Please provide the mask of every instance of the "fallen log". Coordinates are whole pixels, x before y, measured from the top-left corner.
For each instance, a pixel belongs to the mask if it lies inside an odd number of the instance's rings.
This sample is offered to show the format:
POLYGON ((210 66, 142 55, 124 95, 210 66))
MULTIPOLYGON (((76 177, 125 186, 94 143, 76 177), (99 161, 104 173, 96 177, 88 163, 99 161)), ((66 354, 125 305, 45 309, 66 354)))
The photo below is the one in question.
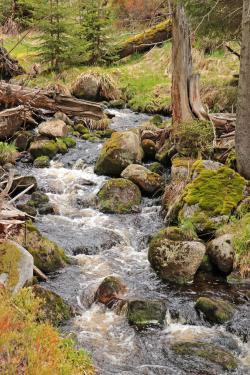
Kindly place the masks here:
POLYGON ((25 73, 24 69, 19 65, 18 61, 10 57, 7 50, 3 47, 0 47, 0 79, 8 80, 15 76, 20 75, 25 73))
POLYGON ((117 56, 121 59, 130 55, 136 52, 142 53, 151 50, 155 45, 159 45, 171 38, 172 32, 172 23, 170 19, 167 20, 152 27, 146 30, 142 33, 136 35, 128 39, 118 48, 117 52, 117 56))
POLYGON ((4 140, 8 138, 13 136, 17 130, 18 131, 23 125, 24 127, 26 123, 34 125, 38 125, 38 123, 32 118, 32 114, 26 107, 22 105, 17 107, 8 109, 1 112, 0 113, 0 140, 4 140))
POLYGON ((32 109, 42 109, 51 111, 52 113, 61 112, 71 117, 72 116, 86 117, 98 120, 103 117, 103 110, 101 105, 99 104, 79 99, 72 96, 61 95, 53 91, 37 88, 34 89, 6 83, 5 81, 0 81, 0 104, 3 105, 13 107, 20 105, 24 105, 32 111, 32 109))

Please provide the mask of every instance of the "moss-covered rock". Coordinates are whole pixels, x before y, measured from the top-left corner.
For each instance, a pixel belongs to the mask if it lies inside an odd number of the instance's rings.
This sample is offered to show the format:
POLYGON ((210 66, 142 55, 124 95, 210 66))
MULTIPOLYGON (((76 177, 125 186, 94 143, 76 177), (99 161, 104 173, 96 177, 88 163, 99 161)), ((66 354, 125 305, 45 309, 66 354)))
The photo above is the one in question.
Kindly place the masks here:
POLYGON ((44 288, 39 285, 32 286, 32 291, 35 296, 42 300, 41 307, 42 313, 44 320, 48 321, 55 326, 57 326, 74 316, 74 312, 72 307, 67 303, 57 294, 49 290, 44 288))
POLYGON ((160 175, 164 174, 165 170, 165 169, 162 164, 158 162, 155 162, 151 164, 148 167, 148 169, 152 172, 160 175))
POLYGON ((16 137, 14 143, 16 147, 19 151, 26 151, 29 147, 30 144, 34 137, 33 133, 30 131, 21 131, 17 133, 16 132, 15 137, 16 137))
POLYGON ((56 141, 57 148, 59 153, 63 154, 67 153, 68 149, 67 145, 63 142, 62 138, 57 138, 56 141))
POLYGON ((29 150, 30 153, 33 158, 35 159, 41 156, 48 156, 49 158, 53 158, 56 154, 58 151, 58 146, 56 142, 52 140, 38 140, 36 141, 31 143, 29 150))
POLYGON ((212 323, 222 324, 226 322, 231 319, 234 313, 234 309, 232 305, 231 304, 220 299, 215 299, 204 297, 200 297, 196 302, 195 306, 198 311, 202 312, 206 320, 207 320, 212 323))
POLYGON ((71 137, 62 137, 61 139, 67 147, 68 148, 72 148, 76 146, 76 141, 71 137))
POLYGON ((228 221, 232 212, 243 198, 244 189, 246 185, 246 180, 233 170, 227 167, 221 167, 216 170, 201 169, 197 177, 190 183, 185 188, 183 196, 183 201, 184 205, 179 214, 179 221, 187 219, 191 220, 195 226, 198 232, 210 232, 215 230, 222 224, 228 221))
POLYGON ((37 215, 37 211, 35 207, 33 207, 26 203, 27 204, 17 204, 16 207, 20 210, 26 213, 30 216, 35 217, 37 215))
POLYGON ((45 168, 49 167, 50 163, 50 160, 48 156, 39 156, 41 157, 37 157, 34 161, 33 164, 35 168, 45 168))
POLYGON ((128 180, 124 179, 111 179, 105 183, 99 192, 98 197, 100 209, 104 212, 113 213, 123 214, 130 213, 140 204, 141 200, 141 194, 139 188, 135 184, 128 180))
POLYGON ((80 134, 84 135, 85 134, 89 134, 89 129, 82 124, 80 123, 78 124, 74 127, 75 131, 76 131, 80 134))
POLYGON ((27 194, 31 194, 33 192, 37 189, 37 182, 35 177, 31 175, 26 175, 28 176, 21 176, 17 179, 14 179, 11 187, 12 195, 16 195, 21 192, 25 189, 33 185, 33 186, 27 193, 27 194))
POLYGON ((176 149, 174 145, 170 139, 166 139, 165 143, 164 144, 158 151, 155 156, 155 159, 161 163, 166 166, 169 166, 171 163, 171 158, 175 155, 176 151, 176 149))
POLYGON ((47 194, 44 193, 40 191, 35 191, 37 192, 33 192, 31 196, 32 201, 34 206, 38 208, 40 206, 43 204, 47 203, 49 202, 49 198, 48 198, 47 194))
POLYGON ((115 131, 116 130, 111 129, 107 129, 105 130, 99 130, 95 131, 95 135, 101 138, 110 138, 115 131))
POLYGON ((230 371, 231 370, 235 370, 238 366, 236 358, 229 352, 222 348, 214 345, 210 343, 196 342, 184 342, 180 343, 173 344, 171 348, 176 354, 183 356, 193 357, 194 358, 198 357, 204 359, 209 362, 220 366, 222 370, 230 371))
POLYGON ((139 329, 143 329, 154 326, 163 327, 167 309, 165 302, 159 301, 135 300, 128 302, 128 309, 127 314, 128 320, 131 325, 135 326, 139 329))
POLYGON ((33 257, 21 246, 13 241, 7 240, 2 240, 0 243, 0 284, 4 284, 6 288, 12 292, 16 292, 26 284, 24 283, 30 282, 33 277, 33 257))
POLYGON ((33 223, 29 222, 26 225, 26 230, 23 226, 19 233, 14 236, 16 242, 24 246, 34 258, 34 263, 39 269, 45 273, 53 272, 65 265, 66 257, 63 249, 61 248, 55 243, 44 236, 42 236, 38 229, 34 225, 33 223))
POLYGON ((94 301, 97 302, 101 303, 105 305, 110 308, 111 307, 120 299, 122 298, 127 289, 127 288, 120 279, 114 276, 109 276, 104 279, 98 288, 95 294, 94 301))
POLYGON ((150 263, 153 268, 163 280, 164 280, 180 284, 184 284, 192 281, 195 274, 201 264, 206 251, 205 245, 198 241, 194 234, 189 231, 184 231, 180 228, 174 227, 169 227, 162 230, 153 236, 150 242, 148 257, 150 263))
POLYGON ((125 132, 117 132, 113 133, 111 139, 107 140, 104 145, 102 149, 96 164, 95 171, 97 174, 101 174, 108 175, 112 177, 119 177, 121 173, 129 164, 138 163, 142 162, 143 152, 140 144, 139 135, 132 131, 127 131, 125 132))
POLYGON ((163 184, 163 180, 161 176, 157 174, 152 172, 148 169, 143 166, 136 164, 131 164, 122 172, 121 176, 124 178, 128 179, 134 183, 139 186, 139 187, 142 191, 143 192, 147 194, 152 194, 156 192, 161 190, 163 184))

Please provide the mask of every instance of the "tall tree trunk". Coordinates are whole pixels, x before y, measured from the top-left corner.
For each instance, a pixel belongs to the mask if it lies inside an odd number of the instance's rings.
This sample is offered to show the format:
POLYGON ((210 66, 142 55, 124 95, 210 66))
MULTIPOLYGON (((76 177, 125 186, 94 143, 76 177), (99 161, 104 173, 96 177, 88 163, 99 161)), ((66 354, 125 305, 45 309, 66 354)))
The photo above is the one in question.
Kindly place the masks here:
POLYGON ((238 99, 237 117, 236 126, 236 140, 235 138, 237 163, 238 170, 242 175, 248 179, 250 179, 250 160, 249 156, 250 148, 250 0, 244 0, 243 7, 242 35, 241 60, 238 99))
POLYGON ((189 83, 192 72, 192 62, 191 45, 190 32, 183 5, 177 5, 173 6, 172 36, 172 65, 173 69, 172 78, 172 102, 173 124, 179 124, 179 123, 192 120, 193 116, 189 101, 189 83))

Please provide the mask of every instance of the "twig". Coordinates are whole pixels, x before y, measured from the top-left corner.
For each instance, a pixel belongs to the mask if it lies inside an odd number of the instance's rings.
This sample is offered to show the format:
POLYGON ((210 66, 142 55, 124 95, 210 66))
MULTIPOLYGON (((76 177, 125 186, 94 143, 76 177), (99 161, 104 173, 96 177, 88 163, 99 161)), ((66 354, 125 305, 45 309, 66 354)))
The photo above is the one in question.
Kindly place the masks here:
POLYGON ((34 187, 34 184, 31 185, 24 190, 12 199, 8 202, 11 203, 12 203, 18 199, 34 187))

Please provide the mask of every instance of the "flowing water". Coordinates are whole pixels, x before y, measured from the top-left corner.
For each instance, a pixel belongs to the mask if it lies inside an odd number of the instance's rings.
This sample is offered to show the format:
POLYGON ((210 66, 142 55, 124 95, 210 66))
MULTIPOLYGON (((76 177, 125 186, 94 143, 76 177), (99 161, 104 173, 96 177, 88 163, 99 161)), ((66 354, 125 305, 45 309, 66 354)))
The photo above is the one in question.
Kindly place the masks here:
MULTIPOLYGON (((248 344, 242 340, 249 335, 250 327, 249 305, 245 296, 246 285, 235 286, 226 284, 222 279, 207 280, 200 276, 193 285, 178 287, 162 283, 151 269, 147 257, 148 238, 155 232, 164 227, 163 220, 160 213, 160 199, 143 198, 140 212, 128 215, 111 215, 101 213, 96 206, 96 194, 106 178, 94 174, 94 163, 103 144, 78 141, 76 148, 52 162, 50 168, 40 169, 29 168, 26 173, 32 173, 37 179, 40 188, 47 193, 56 210, 56 215, 38 216, 37 224, 42 232, 63 247, 72 258, 72 264, 54 274, 45 286, 58 293, 71 303, 78 306, 79 314, 63 328, 65 333, 74 332, 80 347, 84 347, 92 354, 95 365, 100 375, 118 374, 137 375, 220 374, 225 373, 216 364, 212 365, 201 359, 196 360, 177 356, 170 350, 171 344, 189 341, 200 341, 217 345, 234 353, 239 360, 240 366, 233 374, 249 374, 250 357, 248 344), (153 328, 139 332, 129 325, 124 312, 118 313, 98 304, 92 303, 95 290, 104 278, 110 275, 119 276, 128 287, 127 298, 132 299, 164 300, 168 306, 164 329, 153 328), (233 320, 225 327, 211 327, 198 316, 194 308, 194 301, 201 295, 225 298, 236 305, 237 311, 233 320)), ((117 130, 124 130, 138 125, 148 119, 148 115, 139 115, 127 110, 114 112, 112 127, 117 130)))

